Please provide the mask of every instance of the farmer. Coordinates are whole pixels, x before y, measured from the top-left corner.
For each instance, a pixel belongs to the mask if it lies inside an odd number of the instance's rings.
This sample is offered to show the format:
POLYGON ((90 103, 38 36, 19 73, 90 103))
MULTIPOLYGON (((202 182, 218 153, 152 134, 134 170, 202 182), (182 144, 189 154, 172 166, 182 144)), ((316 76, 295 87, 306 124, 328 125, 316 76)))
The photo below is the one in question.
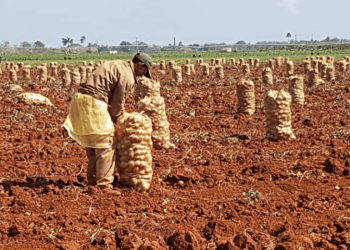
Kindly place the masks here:
POLYGON ((114 137, 115 125, 119 116, 125 112, 124 105, 129 95, 132 91, 136 83, 136 76, 145 76, 151 79, 151 71, 152 59, 147 53, 137 53, 134 57, 132 61, 127 62, 119 60, 107 61, 91 74, 85 83, 81 83, 77 92, 74 96, 70 106, 70 110, 67 118, 63 126, 68 132, 69 136, 86 149, 88 160, 88 164, 87 175, 88 185, 96 185, 102 190, 107 193, 118 195, 120 192, 113 189, 114 171, 115 166, 116 148, 114 137))

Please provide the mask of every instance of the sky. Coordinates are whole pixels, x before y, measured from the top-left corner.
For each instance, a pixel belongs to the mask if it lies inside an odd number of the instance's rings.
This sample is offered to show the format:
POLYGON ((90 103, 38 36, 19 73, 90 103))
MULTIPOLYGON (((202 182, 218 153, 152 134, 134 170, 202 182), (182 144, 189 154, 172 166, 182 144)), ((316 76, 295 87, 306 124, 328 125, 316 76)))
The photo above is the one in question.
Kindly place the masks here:
POLYGON ((31 43, 38 41, 43 42, 46 47, 56 48, 63 47, 62 38, 71 38, 77 44, 82 35, 86 37, 85 45, 96 42, 100 45, 118 46, 122 41, 133 42, 137 39, 151 45, 164 45, 173 44, 175 36, 177 45, 180 41, 186 45, 196 43, 200 44, 225 42, 227 44, 233 44, 240 40, 244 40, 248 43, 255 43, 259 41, 286 41, 286 35, 289 31, 293 38, 297 37, 297 40, 311 40, 312 33, 314 40, 324 40, 327 36, 341 38, 350 39, 350 30, 347 26, 348 12, 350 5, 350 0, 213 0, 70 0, 49 1, 45 0, 19 0, 13 1, 1 0, 0 6, 2 21, 0 25, 0 42, 9 41, 11 45, 19 45, 24 41, 31 43))

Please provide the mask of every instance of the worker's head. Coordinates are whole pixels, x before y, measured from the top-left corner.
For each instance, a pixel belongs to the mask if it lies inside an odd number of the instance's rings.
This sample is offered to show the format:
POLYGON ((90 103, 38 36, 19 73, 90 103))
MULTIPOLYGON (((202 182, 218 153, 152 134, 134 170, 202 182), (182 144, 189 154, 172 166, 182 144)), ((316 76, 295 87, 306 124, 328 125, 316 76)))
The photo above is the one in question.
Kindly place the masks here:
POLYGON ((145 76, 149 78, 153 78, 151 76, 151 72, 152 60, 150 56, 148 54, 144 53, 140 52, 142 53, 137 53, 134 57, 132 61, 133 61, 135 68, 135 72, 136 76, 145 76))

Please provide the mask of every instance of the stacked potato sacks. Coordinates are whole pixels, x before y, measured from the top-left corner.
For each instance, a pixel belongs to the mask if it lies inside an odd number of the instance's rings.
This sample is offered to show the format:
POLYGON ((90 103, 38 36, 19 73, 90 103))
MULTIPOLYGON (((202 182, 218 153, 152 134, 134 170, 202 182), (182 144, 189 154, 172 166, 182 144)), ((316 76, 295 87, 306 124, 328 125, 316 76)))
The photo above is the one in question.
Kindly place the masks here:
POLYGON ((347 66, 347 62, 344 60, 342 60, 338 62, 339 66, 339 72, 344 73, 346 70, 347 66))
POLYGON ((234 65, 236 64, 235 58, 231 58, 231 64, 234 65))
POLYGON ((248 76, 250 73, 250 68, 249 64, 243 64, 242 67, 244 76, 248 76))
POLYGON ((137 83, 134 94, 134 98, 136 103, 140 100, 148 96, 148 97, 155 96, 160 96, 160 82, 158 81, 148 79, 150 78, 144 77, 138 77, 137 79, 137 83))
POLYGON ((278 57, 275 59, 276 65, 278 68, 282 67, 282 62, 283 64, 282 59, 281 57, 278 57))
POLYGON ((217 66, 215 67, 216 73, 216 77, 220 79, 223 79, 224 77, 224 75, 223 66, 217 66))
POLYGON ((83 61, 83 66, 87 67, 87 62, 85 61, 83 61))
POLYGON ((185 64, 187 65, 184 65, 184 75, 190 76, 191 74, 191 69, 189 64, 185 64))
POLYGON ((61 71, 62 83, 65 86, 67 86, 71 84, 71 78, 69 69, 67 68, 65 64, 63 64, 62 67, 61 71))
POLYGON ((180 66, 174 66, 174 68, 172 70, 172 78, 175 83, 175 84, 179 85, 182 84, 182 71, 180 66))
POLYGON ((135 113, 125 113, 118 119, 115 133, 117 141, 117 157, 116 164, 120 178, 121 183, 132 186, 139 191, 147 191, 150 187, 153 173, 152 164, 152 157, 151 153, 152 147, 152 124, 151 120, 147 115, 134 112, 135 113))
POLYGON ((309 72, 311 68, 311 64, 309 60, 306 60, 303 62, 304 74, 308 74, 308 72, 309 72))
POLYGON ((240 83, 237 84, 237 112, 243 114, 251 115, 254 114, 255 110, 255 91, 254 84, 252 81, 243 79, 240 83))
POLYGON ((5 69, 6 71, 11 69, 10 64, 10 62, 6 62, 5 69))
POLYGON ((89 78, 93 71, 93 66, 87 66, 86 69, 87 74, 86 72, 87 75, 87 80, 89 78))
POLYGON ((324 83, 322 79, 319 79, 318 70, 316 69, 310 69, 308 73, 308 86, 311 87, 318 86, 316 85, 322 84, 324 83))
POLYGON ((321 65, 320 70, 320 76, 322 79, 326 79, 327 73, 327 68, 328 64, 325 62, 323 61, 319 64, 321 65))
POLYGON ((16 70, 12 67, 9 71, 9 78, 11 82, 13 82, 17 81, 17 74, 16 70))
POLYGON ((23 62, 19 62, 17 63, 19 71, 21 71, 23 69, 24 65, 24 63, 23 62))
POLYGON ((79 67, 80 79, 81 77, 80 82, 82 83, 86 82, 87 78, 87 73, 86 66, 84 65, 79 67))
POLYGON ((72 73, 72 85, 75 86, 80 84, 81 76, 78 70, 78 68, 75 68, 72 73))
POLYGON ((176 65, 175 61, 169 61, 169 69, 171 70, 175 69, 176 65))
POLYGON ((291 95, 292 99, 292 103, 304 104, 304 89, 303 77, 297 76, 291 76, 289 79, 289 91, 291 95))
POLYGON ((194 64, 190 64, 190 68, 191 74, 195 74, 196 73, 195 69, 195 65, 194 64))
POLYGON ((199 60, 198 58, 199 65, 202 65, 203 63, 203 59, 201 57, 199 60))
POLYGON ((264 68, 262 72, 262 80, 263 84, 269 85, 273 85, 273 81, 272 72, 271 68, 264 68))
POLYGON ((244 63, 244 58, 239 58, 239 66, 242 66, 244 63))
POLYGON ((40 66, 42 67, 39 67, 39 81, 42 82, 47 82, 47 68, 46 63, 44 63, 40 66))
POLYGON ((254 62, 254 67, 258 68, 260 64, 260 59, 256 58, 254 62))
POLYGON ((25 65, 27 66, 24 66, 23 72, 24 80, 29 80, 31 79, 30 70, 30 65, 25 65))
POLYGON ((215 64, 216 66, 220 66, 222 64, 222 60, 220 59, 215 59, 215 64))
POLYGON ((292 131, 291 126, 292 122, 290 104, 291 106, 291 97, 289 93, 283 90, 270 90, 265 97, 264 101, 265 111, 265 118, 266 120, 265 124, 266 132, 266 139, 273 140, 295 139, 295 136, 292 131))
POLYGON ((226 58, 222 58, 222 65, 226 65, 226 58))
POLYGON ((186 59, 186 64, 190 64, 191 63, 191 59, 186 59))
POLYGON ((175 148, 175 145, 170 142, 170 135, 169 124, 167 120, 164 98, 160 96, 153 96, 149 97, 142 98, 138 103, 138 107, 139 111, 143 112, 151 118, 153 131, 152 132, 152 139, 154 148, 158 149, 165 148, 175 148))
POLYGON ((161 60, 160 65, 160 70, 166 70, 166 65, 164 60, 161 60))
POLYGON ((209 76, 210 74, 209 65, 207 64, 202 64, 202 71, 204 76, 209 76))
POLYGON ((99 60, 100 67, 101 66, 102 66, 104 62, 104 60, 99 60))
POLYGON ((275 67, 275 60, 271 59, 269 61, 269 67, 272 71, 275 67))
POLYGON ((252 67, 254 66, 254 59, 253 58, 249 58, 249 66, 252 67))
POLYGON ((335 69, 333 65, 332 64, 328 64, 326 70, 326 80, 329 81, 334 82, 335 80, 335 69))
POLYGON ((215 65, 215 59, 213 58, 211 58, 211 65, 215 65))
POLYGON ((287 61, 286 67, 287 71, 287 76, 289 77, 293 75, 294 73, 294 65, 293 61, 287 61))
POLYGON ((94 66, 94 65, 93 61, 90 61, 89 64, 89 66, 93 68, 94 66))

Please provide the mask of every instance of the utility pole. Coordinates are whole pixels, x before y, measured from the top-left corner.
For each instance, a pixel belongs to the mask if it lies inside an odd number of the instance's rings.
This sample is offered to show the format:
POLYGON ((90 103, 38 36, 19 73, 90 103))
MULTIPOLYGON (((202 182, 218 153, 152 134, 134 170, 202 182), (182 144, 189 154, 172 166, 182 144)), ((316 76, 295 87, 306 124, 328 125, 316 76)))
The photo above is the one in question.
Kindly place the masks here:
POLYGON ((137 38, 136 36, 136 40, 137 52, 139 52, 138 45, 137 38))
POLYGON ((174 51, 176 51, 176 40, 174 36, 174 51))

